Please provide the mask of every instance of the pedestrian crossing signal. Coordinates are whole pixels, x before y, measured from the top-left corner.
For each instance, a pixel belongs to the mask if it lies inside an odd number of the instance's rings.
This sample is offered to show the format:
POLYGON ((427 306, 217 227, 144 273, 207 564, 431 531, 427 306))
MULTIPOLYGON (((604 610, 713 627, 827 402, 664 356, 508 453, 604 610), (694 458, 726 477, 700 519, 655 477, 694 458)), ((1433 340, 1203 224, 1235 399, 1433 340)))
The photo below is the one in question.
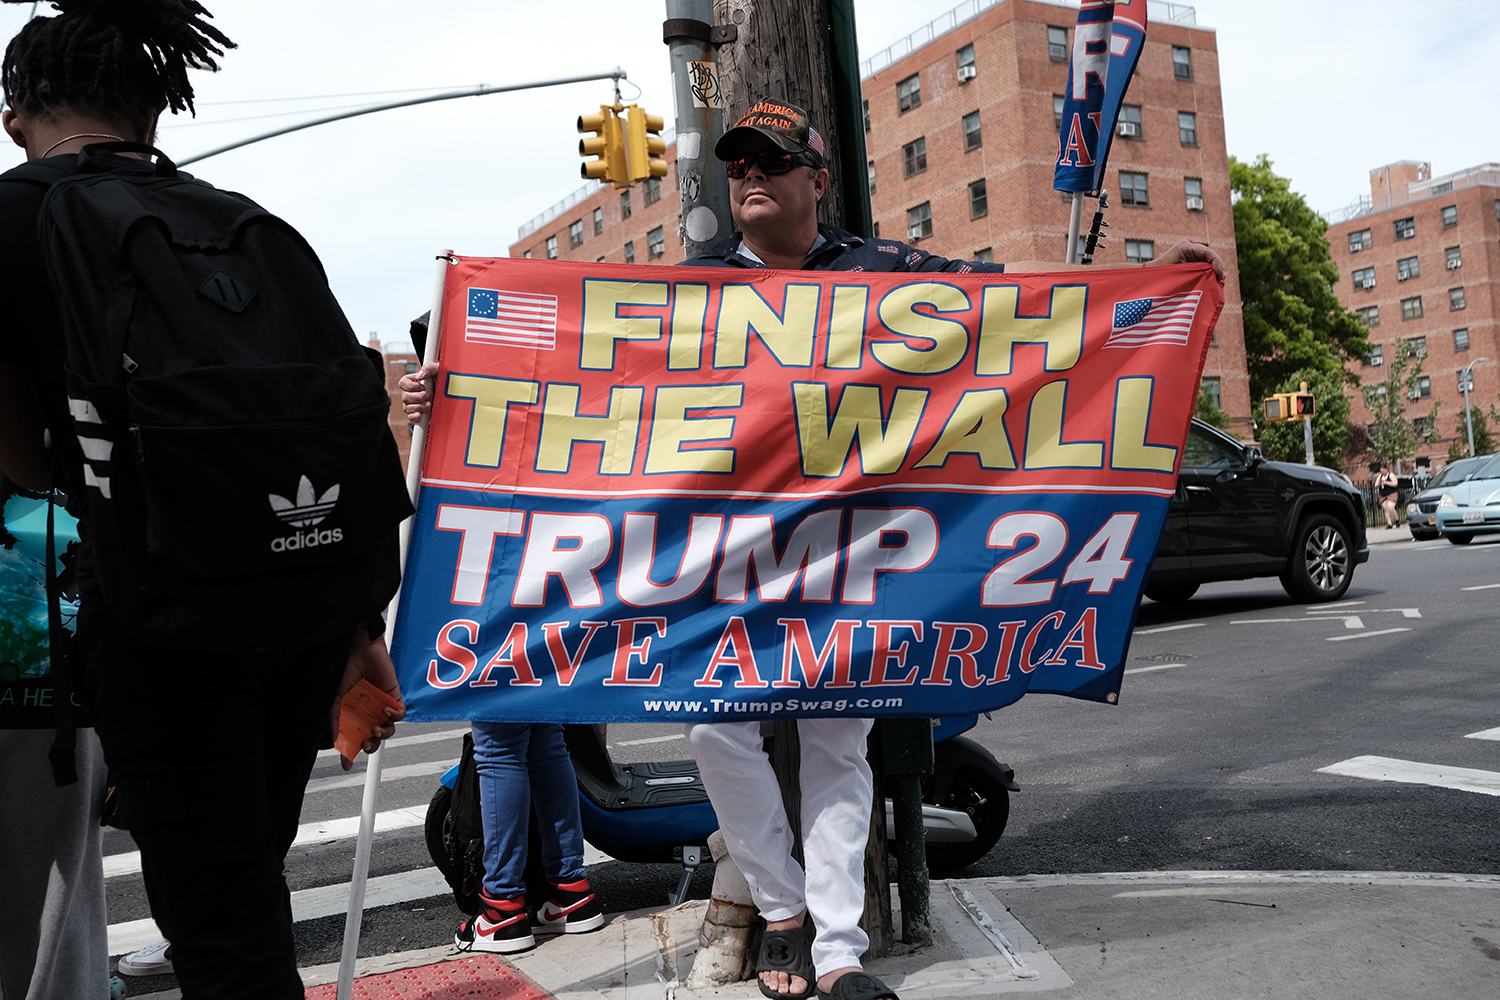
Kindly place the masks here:
POLYGON ((1264 400, 1264 413, 1267 421, 1272 423, 1301 421, 1304 417, 1314 416, 1316 412, 1314 395, 1308 391, 1308 384, 1302 381, 1300 391, 1274 394, 1264 400))

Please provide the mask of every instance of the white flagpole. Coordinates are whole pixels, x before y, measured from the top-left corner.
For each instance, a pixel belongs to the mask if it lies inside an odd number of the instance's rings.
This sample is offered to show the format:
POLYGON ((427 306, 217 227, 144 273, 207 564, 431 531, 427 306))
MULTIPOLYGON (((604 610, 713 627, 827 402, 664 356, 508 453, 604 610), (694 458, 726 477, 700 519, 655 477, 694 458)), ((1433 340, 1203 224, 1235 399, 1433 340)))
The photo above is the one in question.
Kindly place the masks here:
MULTIPOLYGON (((378 750, 368 759, 361 814, 336 994, 338 1000, 350 1000, 358 947, 384 755, 378 750)), ((422 360, 424 364, 440 355, 441 322, 447 269, 454 253, 446 248, 441 252, 422 360)), ((429 414, 424 416, 413 429, 407 469, 407 488, 414 507, 418 496, 429 414)), ((409 517, 399 526, 399 551, 403 577, 413 520, 409 517)), ((394 636, 400 594, 399 590, 386 611, 387 635, 394 636)))
POLYGON ((1076 191, 1072 193, 1067 250, 1063 261, 1069 264, 1078 264, 1078 240, 1081 229, 1081 222, 1084 192, 1076 191))

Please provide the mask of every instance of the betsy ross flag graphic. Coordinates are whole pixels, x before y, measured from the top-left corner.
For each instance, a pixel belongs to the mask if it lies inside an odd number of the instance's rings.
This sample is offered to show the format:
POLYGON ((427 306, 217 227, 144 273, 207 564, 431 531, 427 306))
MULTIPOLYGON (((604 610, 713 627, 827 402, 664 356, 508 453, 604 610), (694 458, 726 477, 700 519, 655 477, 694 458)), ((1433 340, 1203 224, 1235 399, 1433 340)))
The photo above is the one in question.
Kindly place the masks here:
POLYGON ((1176 295, 1128 300, 1115 303, 1112 329, 1104 348, 1134 348, 1151 344, 1185 345, 1203 292, 1196 290, 1176 295))
POLYGON ((550 350, 555 348, 558 300, 556 296, 493 289, 469 288, 464 339, 470 341, 532 347, 550 350))

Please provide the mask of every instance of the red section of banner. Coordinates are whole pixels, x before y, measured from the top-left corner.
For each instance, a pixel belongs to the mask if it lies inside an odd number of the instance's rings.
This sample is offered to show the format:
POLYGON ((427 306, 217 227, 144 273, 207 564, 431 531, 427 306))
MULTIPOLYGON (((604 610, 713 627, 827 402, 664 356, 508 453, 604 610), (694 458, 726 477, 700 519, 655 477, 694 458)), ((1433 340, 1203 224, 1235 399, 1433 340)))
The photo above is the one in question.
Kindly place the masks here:
POLYGON ((1223 293, 1206 264, 1037 275, 943 275, 941 280, 902 274, 706 270, 460 258, 447 283, 438 408, 423 467, 426 481, 464 487, 614 496, 671 492, 742 496, 834 495, 868 489, 1172 491, 1175 465, 1160 458, 1183 443, 1180 419, 1158 432, 1151 417, 1164 393, 1191 400, 1209 337, 1188 337, 1213 327, 1223 293))

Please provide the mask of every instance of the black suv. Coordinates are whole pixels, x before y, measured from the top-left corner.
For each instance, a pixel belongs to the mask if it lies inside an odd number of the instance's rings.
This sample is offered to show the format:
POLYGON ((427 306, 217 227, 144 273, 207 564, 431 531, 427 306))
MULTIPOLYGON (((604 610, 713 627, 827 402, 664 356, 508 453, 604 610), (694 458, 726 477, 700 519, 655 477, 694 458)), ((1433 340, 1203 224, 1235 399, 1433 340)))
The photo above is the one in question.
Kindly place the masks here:
POLYGON ((1189 431, 1177 487, 1144 591, 1146 596, 1163 603, 1186 601, 1206 582, 1276 575, 1292 598, 1307 603, 1337 600, 1348 589, 1355 565, 1369 560, 1363 495, 1345 478, 1324 467, 1267 461, 1257 447, 1242 444, 1208 424, 1194 418, 1189 431))

